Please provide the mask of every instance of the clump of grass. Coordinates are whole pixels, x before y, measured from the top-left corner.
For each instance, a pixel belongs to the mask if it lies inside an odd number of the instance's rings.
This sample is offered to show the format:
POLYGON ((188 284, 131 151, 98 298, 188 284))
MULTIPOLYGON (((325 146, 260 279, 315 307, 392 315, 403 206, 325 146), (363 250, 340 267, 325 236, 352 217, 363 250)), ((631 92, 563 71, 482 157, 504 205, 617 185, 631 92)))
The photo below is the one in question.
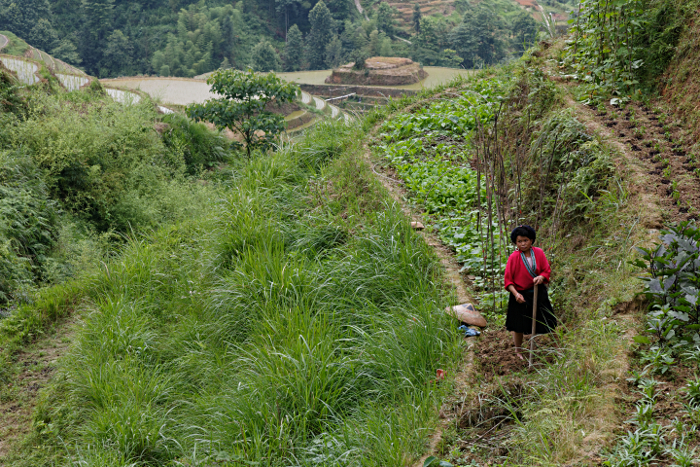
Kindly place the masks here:
MULTIPOLYGON (((422 451, 426 428, 431 426, 441 390, 430 382, 437 367, 446 366, 459 355, 459 342, 450 328, 436 262, 430 248, 412 231, 399 206, 387 202, 367 168, 357 157, 357 130, 329 124, 321 126, 301 141, 272 155, 256 155, 249 161, 238 161, 228 189, 214 206, 178 226, 156 231, 149 240, 129 240, 120 254, 87 279, 84 321, 59 376, 36 413, 34 441, 53 447, 52 456, 63 456, 65 441, 71 461, 88 465, 126 465, 132 463, 201 465, 221 460, 232 465, 259 462, 269 465, 332 465, 339 460, 371 466, 398 465, 422 451), (349 179, 326 193, 310 195, 320 179, 332 184, 344 176, 349 179), (382 209, 364 211, 365 199, 382 209), (349 176, 361 189, 350 189, 349 176)), ((37 461, 30 455, 17 466, 37 461)))

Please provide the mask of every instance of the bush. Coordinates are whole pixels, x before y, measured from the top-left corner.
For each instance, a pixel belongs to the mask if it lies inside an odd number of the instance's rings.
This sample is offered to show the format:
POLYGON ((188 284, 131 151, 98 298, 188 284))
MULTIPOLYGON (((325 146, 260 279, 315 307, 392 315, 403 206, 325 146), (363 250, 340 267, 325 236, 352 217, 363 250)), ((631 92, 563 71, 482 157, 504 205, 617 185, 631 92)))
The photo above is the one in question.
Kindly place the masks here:
POLYGON ((151 201, 166 180, 176 177, 184 171, 183 155, 167 151, 157 133, 153 130, 152 123, 155 113, 150 103, 126 106, 106 100, 95 99, 74 104, 57 97, 35 94, 30 101, 30 109, 26 121, 12 129, 10 136, 13 147, 24 147, 44 174, 51 197, 61 201, 66 209, 88 220, 101 231, 116 230, 124 232, 133 227, 154 225, 158 218, 151 201))
POLYGON ((57 239, 58 231, 58 204, 49 198, 47 188, 39 172, 29 157, 20 152, 2 151, 0 155, 0 253, 1 260, 0 303, 10 299, 15 291, 21 288, 34 276, 40 280, 43 276, 43 267, 46 263, 47 255, 57 239))
POLYGON ((197 123, 180 114, 169 114, 162 119, 169 127, 163 131, 163 142, 170 151, 176 154, 182 153, 189 174, 194 174, 204 169, 212 167, 223 160, 230 145, 229 141, 218 132, 212 132, 204 123, 197 123))
POLYGON ((690 343, 700 343, 700 249, 698 245, 700 241, 700 229, 690 222, 682 222, 677 226, 661 232, 661 242, 653 248, 637 248, 642 256, 633 263, 649 271, 651 277, 646 277, 645 293, 656 307, 649 315, 648 331, 663 343, 681 340, 690 343))

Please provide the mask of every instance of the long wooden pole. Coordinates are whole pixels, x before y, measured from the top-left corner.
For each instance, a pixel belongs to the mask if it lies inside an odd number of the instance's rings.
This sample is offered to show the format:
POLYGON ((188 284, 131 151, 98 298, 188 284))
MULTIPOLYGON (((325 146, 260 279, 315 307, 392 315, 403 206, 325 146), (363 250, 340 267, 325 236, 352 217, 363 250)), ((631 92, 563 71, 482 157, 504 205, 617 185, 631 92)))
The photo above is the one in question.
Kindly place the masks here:
POLYGON ((532 327, 530 343, 529 368, 532 366, 532 362, 534 350, 534 339, 536 331, 536 323, 538 304, 538 286, 536 283, 534 286, 533 310, 532 313, 532 327))

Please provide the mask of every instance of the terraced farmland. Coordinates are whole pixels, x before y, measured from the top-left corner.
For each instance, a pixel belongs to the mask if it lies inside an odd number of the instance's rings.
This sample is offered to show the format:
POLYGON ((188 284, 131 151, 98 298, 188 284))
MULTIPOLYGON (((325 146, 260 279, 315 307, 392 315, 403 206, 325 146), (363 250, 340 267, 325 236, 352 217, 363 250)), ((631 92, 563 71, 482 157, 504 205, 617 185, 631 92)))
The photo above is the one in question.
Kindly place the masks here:
MULTIPOLYGON (((464 76, 469 75, 473 71, 461 69, 438 67, 423 67, 428 74, 427 78, 417 83, 406 85, 387 86, 387 88, 397 89, 418 90, 426 88, 431 88, 450 81, 459 75, 464 76)), ((298 84, 321 85, 325 85, 325 79, 331 74, 331 70, 320 70, 316 71, 308 71, 281 73, 276 74, 280 77, 288 81, 298 84)), ((200 75, 198 78, 206 79, 206 75, 200 75)), ((373 87, 382 87, 380 86, 370 86, 373 87)))
POLYGON ((56 76, 64 87, 69 91, 74 91, 79 89, 83 86, 89 83, 89 79, 85 76, 78 76, 70 74, 56 73, 55 77, 56 76))
MULTIPOLYGON (((126 89, 143 91, 157 101, 165 104, 185 106, 194 103, 200 103, 218 96, 210 91, 210 87, 203 79, 133 77, 134 78, 105 79, 101 80, 110 95, 120 102, 126 101, 129 93, 126 89)), ((297 131, 313 125, 320 118, 316 114, 306 111, 295 111, 286 117, 290 131, 297 131)), ((301 101, 304 105, 312 106, 317 110, 323 112, 333 118, 341 118, 341 112, 339 108, 328 104, 321 98, 302 92, 301 101)), ((173 112, 166 107, 159 106, 160 112, 167 113, 173 112)))
POLYGON ((17 58, 5 57, 1 57, 0 60, 5 67, 17 74, 17 76, 21 83, 28 85, 35 84, 41 80, 36 75, 38 69, 37 65, 29 61, 17 58))
POLYGON ((140 102, 141 98, 138 94, 126 91, 115 89, 106 88, 105 90, 109 96, 117 102, 124 104, 135 104, 140 102))
POLYGON ((203 102, 210 98, 214 98, 218 95, 210 92, 210 86, 201 80, 182 78, 158 78, 136 77, 134 78, 104 79, 100 81, 107 87, 123 88, 142 91, 148 94, 152 98, 165 104, 182 105, 203 102))

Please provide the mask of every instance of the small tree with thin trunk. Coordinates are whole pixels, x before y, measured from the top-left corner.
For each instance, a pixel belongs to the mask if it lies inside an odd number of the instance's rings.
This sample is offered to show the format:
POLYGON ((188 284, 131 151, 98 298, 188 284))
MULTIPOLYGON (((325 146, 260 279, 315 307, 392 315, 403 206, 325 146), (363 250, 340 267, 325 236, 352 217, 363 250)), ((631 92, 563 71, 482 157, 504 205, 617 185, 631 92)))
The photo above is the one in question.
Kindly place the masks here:
POLYGON ((285 48, 285 71, 298 71, 302 69, 304 61, 304 46, 303 37, 301 32, 296 24, 289 28, 287 35, 287 42, 285 48))
POLYGON ((211 85, 211 91, 224 97, 209 100, 202 104, 194 104, 187 107, 187 115, 194 120, 211 122, 220 129, 227 128, 242 136, 248 157, 253 149, 269 149, 286 126, 283 116, 266 110, 267 104, 273 102, 279 105, 293 101, 299 91, 298 86, 282 80, 273 73, 264 75, 255 73, 251 70, 245 71, 227 69, 214 72, 207 80, 207 84, 211 85))
POLYGON ((420 21, 422 17, 420 6, 418 3, 414 4, 412 19, 413 26, 416 33, 420 33, 420 21))

